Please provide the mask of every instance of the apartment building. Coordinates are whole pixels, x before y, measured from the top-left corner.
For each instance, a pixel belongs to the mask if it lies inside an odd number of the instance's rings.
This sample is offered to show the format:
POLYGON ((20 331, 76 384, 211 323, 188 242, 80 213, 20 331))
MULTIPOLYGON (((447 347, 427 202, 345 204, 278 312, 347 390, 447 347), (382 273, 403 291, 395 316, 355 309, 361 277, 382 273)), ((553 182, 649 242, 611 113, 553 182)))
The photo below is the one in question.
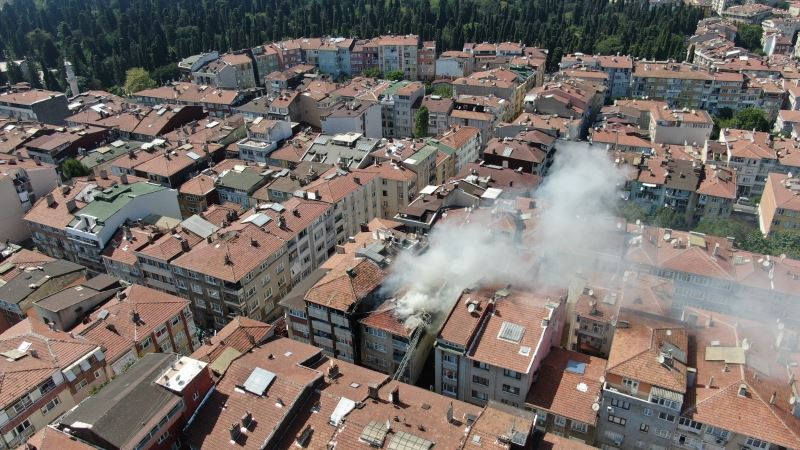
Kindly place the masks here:
POLYGON ((55 125, 63 125, 66 118, 70 115, 67 98, 63 93, 36 89, 15 85, 10 89, 0 94, 0 116, 19 120, 40 122, 55 125))
POLYGON ((448 122, 448 118, 453 108, 453 100, 448 98, 443 98, 438 95, 426 95, 423 99, 420 106, 428 109, 428 134, 435 136, 444 133, 449 127, 448 122))
POLYGON ((367 223, 375 217, 381 217, 383 204, 378 197, 383 193, 381 188, 382 182, 378 174, 368 170, 350 171, 339 170, 309 183, 304 190, 307 194, 312 193, 316 199, 320 200, 333 205, 334 220, 338 224, 336 230, 337 242, 343 242, 349 237, 359 232, 361 224, 367 223))
POLYGON ((494 69, 485 71, 475 72, 466 77, 458 78, 453 81, 453 95, 456 97, 461 95, 492 96, 504 99, 509 102, 509 110, 513 112, 513 117, 522 110, 524 98, 527 92, 536 85, 536 71, 531 69, 517 66, 512 66, 508 68, 494 69))
MULTIPOLYGON (((386 163, 394 163, 393 167, 400 169, 407 169, 416 174, 415 180, 417 185, 424 186, 430 184, 435 184, 437 155, 438 150, 435 146, 423 141, 401 140, 397 139, 390 142, 379 144, 378 149, 369 154, 377 166, 386 163)), ((382 172, 390 177, 398 178, 388 171, 382 172)), ((382 180, 384 186, 388 183, 382 180)))
POLYGON ((482 157, 485 163, 541 176, 546 174, 552 162, 555 151, 555 138, 540 131, 536 130, 520 133, 516 138, 505 138, 501 139, 495 138, 489 141, 483 152, 482 157))
POLYGON ((433 81, 436 77, 436 41, 422 41, 418 51, 418 79, 422 81, 433 81))
POLYGON ((725 19, 731 20, 736 23, 751 24, 759 24, 773 14, 773 8, 767 5, 756 3, 747 3, 747 4, 731 6, 723 10, 720 15, 725 19))
POLYGON ((331 76, 331 78, 336 79, 343 76, 348 77, 352 76, 351 59, 351 52, 355 44, 355 40, 351 38, 337 37, 333 38, 323 38, 320 46, 318 50, 317 61, 317 66, 320 72, 331 76))
POLYGON ((145 450, 175 448, 180 445, 183 429, 198 410, 207 396, 213 389, 213 381, 206 363, 175 354, 149 354, 107 385, 100 391, 64 415, 58 425, 60 431, 68 435, 71 440, 90 444, 99 448, 133 448, 145 450))
POLYGON ((270 153, 278 148, 281 143, 292 136, 292 128, 289 122, 281 120, 272 120, 259 117, 247 125, 247 137, 236 143, 239 151, 239 158, 249 161, 260 162, 267 162, 270 153))
POLYGON ((75 327, 72 332, 105 347, 105 356, 109 376, 117 376, 145 355, 153 353, 178 353, 182 355, 189 355, 200 346, 193 315, 190 309, 188 300, 144 286, 134 284, 118 292, 115 297, 96 307, 86 320, 75 327))
POLYGON ((525 409, 536 413, 536 429, 546 433, 554 433, 578 442, 583 442, 590 445, 594 443, 597 424, 597 409, 599 405, 606 360, 559 348, 553 348, 541 363, 537 379, 532 386, 525 401, 525 409))
POLYGON ((602 388, 602 401, 598 413, 597 442, 614 448, 631 449, 655 445, 665 448, 670 447, 682 408, 687 399, 687 387, 690 377, 695 376, 688 365, 689 333, 682 322, 642 313, 621 313, 616 328, 602 388))
POLYGON ((80 149, 94 148, 107 141, 111 135, 106 128, 83 125, 67 128, 37 137, 26 142, 24 146, 29 156, 36 161, 43 163, 57 165, 62 163, 67 159, 77 157, 80 149))
POLYGON ((308 336, 312 344, 321 348, 326 355, 333 356, 349 362, 359 362, 363 356, 359 353, 359 328, 357 317, 362 313, 374 310, 377 305, 381 303, 382 295, 379 291, 379 287, 388 274, 381 266, 370 258, 345 255, 342 257, 333 259, 323 265, 328 271, 314 286, 309 289, 304 297, 306 313, 309 321, 308 336))
POLYGON ((116 294, 122 287, 121 280, 102 274, 85 281, 78 279, 65 288, 34 302, 30 316, 47 324, 52 329, 66 331, 71 329, 86 318, 86 314, 98 305, 103 303, 116 294))
POLYGON ((596 55, 588 55, 577 53, 563 56, 559 65, 560 69, 576 68, 583 67, 596 70, 601 71, 607 75, 606 80, 608 91, 608 95, 612 98, 629 97, 631 76, 633 71, 634 61, 630 56, 596 55))
POLYGON ((160 87, 140 91, 132 94, 132 99, 142 104, 151 106, 169 104, 188 106, 199 106, 203 110, 207 111, 209 115, 216 117, 223 117, 236 113, 235 109, 249 100, 253 96, 250 91, 233 89, 225 89, 217 88, 185 82, 174 82, 160 87))
POLYGON ((50 193, 59 183, 59 177, 54 166, 29 159, 22 159, 14 157, 8 159, 0 159, 0 202, 3 206, 0 216, 0 238, 18 243, 30 238, 30 232, 23 218, 28 211, 32 208, 36 201, 50 193))
POLYGON ((559 296, 542 296, 512 288, 505 288, 497 290, 485 288, 463 293, 451 310, 436 338, 435 355, 435 389, 437 393, 474 404, 485 405, 491 400, 517 407, 522 407, 541 364, 552 346, 556 346, 560 340, 564 317, 563 298, 559 296), (507 316, 503 311, 514 312, 507 316))
POLYGON ((369 138, 381 138, 383 135, 382 106, 380 104, 363 101, 342 101, 336 103, 321 113, 320 118, 322 134, 333 135, 347 133, 358 133, 369 138))
POLYGON ((525 96, 524 103, 526 112, 555 116, 572 120, 579 120, 581 124, 580 129, 582 134, 593 123, 595 115, 600 112, 605 95, 604 90, 600 85, 572 80, 562 82, 549 82, 532 90, 525 96))
POLYGON ((220 55, 218 59, 209 62, 190 74, 194 84, 202 86, 211 86, 222 89, 228 89, 243 90, 253 88, 257 85, 256 81, 253 60, 245 53, 228 53, 220 55))
POLYGON ((204 337, 202 344, 189 356, 193 359, 208 363, 213 375, 222 376, 231 363, 231 355, 238 356, 250 352, 271 338, 275 336, 276 327, 271 325, 244 317, 236 317, 214 335, 204 337))
POLYGON ((674 282, 674 295, 672 299, 672 310, 680 310, 685 304, 730 314, 735 303, 737 310, 753 309, 770 311, 777 316, 791 313, 788 305, 796 301, 799 283, 793 276, 799 263, 789 258, 779 258, 738 250, 733 247, 733 239, 721 238, 699 233, 647 227, 635 227, 629 235, 624 261, 629 271, 651 274, 674 282))
POLYGON ((20 448, 34 432, 43 428, 87 397, 92 389, 98 387, 107 381, 105 353, 99 344, 90 340, 75 337, 66 332, 53 330, 42 322, 32 319, 26 319, 0 335, 0 346, 3 356, 0 370, 6 382, 0 390, 2 409, 0 413, 0 446, 5 449, 20 448))
POLYGON ((484 409, 444 397, 418 387, 391 380, 387 376, 342 360, 326 357, 318 348, 285 339, 275 339, 234 361, 187 430, 188 444, 193 449, 214 449, 235 443, 248 450, 262 447, 275 448, 323 448, 335 439, 337 445, 346 448, 365 446, 388 448, 451 446, 455 443, 491 443, 500 450, 508 450, 515 446, 530 447, 533 441, 533 415, 495 404, 484 409), (251 383, 263 374, 272 379, 264 388, 251 383), (280 397, 284 413, 275 414, 275 397, 280 397), (251 427, 242 431, 240 425, 249 423, 251 427))
POLYGON ((696 366, 691 374, 689 389, 692 395, 687 397, 675 430, 672 434, 672 448, 686 449, 699 447, 727 449, 754 448, 797 448, 800 443, 800 411, 793 396, 797 392, 798 382, 792 374, 796 368, 784 359, 771 357, 776 352, 786 352, 792 345, 791 340, 796 334, 788 329, 782 320, 760 321, 737 316, 722 315, 695 308, 687 308, 682 317, 691 333, 690 354, 696 366), (723 411, 748 411, 745 415, 720 413, 723 411))
POLYGON ((351 68, 351 72, 353 76, 361 75, 366 69, 378 67, 378 61, 379 57, 377 45, 372 40, 364 39, 356 39, 350 54, 351 59, 350 64, 351 68))
POLYGON ((220 329, 234 317, 245 316, 258 320, 268 317, 273 313, 275 299, 279 298, 288 291, 291 279, 287 271, 290 264, 285 241, 261 228, 272 219, 262 213, 252 213, 221 228, 171 262, 171 267, 180 296, 191 299, 198 324, 203 327, 220 329))
POLYGON ((462 171, 466 164, 476 161, 480 156, 481 146, 482 140, 480 130, 473 127, 454 127, 427 141, 452 158, 453 170, 452 176, 462 171))
POLYGON ((415 35, 398 36, 390 35, 385 35, 372 40, 372 43, 377 47, 378 59, 377 61, 379 70, 383 76, 393 71, 402 71, 406 80, 419 80, 418 67, 418 50, 420 43, 419 37, 415 35))
POLYGON ((425 94, 425 87, 421 82, 397 81, 392 83, 382 91, 379 102, 381 106, 381 116, 383 132, 382 137, 412 137, 414 133, 415 116, 414 112, 418 109, 422 98, 425 94))
POLYGON ((184 219, 203 212, 211 205, 220 203, 219 196, 216 187, 214 177, 201 173, 182 184, 178 190, 178 199, 181 215, 184 219))
POLYGON ((272 45, 266 44, 254 47, 249 50, 253 60, 256 82, 257 85, 261 86, 265 85, 265 75, 278 71, 282 68, 282 62, 278 50, 272 45))
POLYGON ((126 181, 126 175, 121 175, 117 184, 108 185, 111 179, 107 177, 99 183, 95 180, 77 181, 74 186, 60 187, 38 201, 25 217, 32 234, 35 245, 42 251, 51 256, 78 262, 95 271, 102 272, 104 268, 101 253, 121 225, 129 221, 135 221, 153 214, 169 217, 180 217, 176 191, 157 185, 141 181, 133 182, 126 181))
POLYGON ((793 232, 800 228, 800 201, 797 196, 800 191, 800 181, 795 174, 786 174, 770 173, 758 207, 759 228, 765 236, 780 232, 793 232))
POLYGON ((726 146, 727 152, 718 156, 718 160, 737 172, 736 182, 737 190, 736 197, 753 197, 761 195, 764 190, 767 178, 770 173, 778 170, 778 159, 776 151, 772 147, 769 133, 746 130, 737 130, 725 129, 720 132, 720 141, 726 146))
POLYGON ((435 72, 437 77, 447 79, 454 79, 468 76, 474 71, 475 59, 473 55, 469 52, 452 50, 442 52, 436 60, 435 65, 435 72))
POLYGON ((218 228, 212 224, 199 217, 194 217, 169 230, 170 231, 148 239, 148 243, 133 251, 136 261, 135 266, 140 274, 140 279, 139 283, 154 289, 174 295, 179 295, 179 290, 175 283, 175 277, 171 269, 171 262, 188 251, 218 228))
POLYGON ((711 117, 706 111, 684 108, 680 110, 674 110, 662 107, 650 109, 649 131, 651 140, 655 143, 680 145, 684 144, 703 145, 710 137, 714 123, 711 117))

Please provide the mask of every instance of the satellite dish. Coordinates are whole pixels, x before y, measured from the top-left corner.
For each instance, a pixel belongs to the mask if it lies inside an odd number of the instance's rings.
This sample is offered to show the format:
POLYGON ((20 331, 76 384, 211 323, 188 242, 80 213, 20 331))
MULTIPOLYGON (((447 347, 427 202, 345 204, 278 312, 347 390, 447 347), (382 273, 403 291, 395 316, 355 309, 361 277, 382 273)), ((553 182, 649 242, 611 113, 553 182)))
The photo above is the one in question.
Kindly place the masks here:
POLYGON ((658 363, 660 364, 664 364, 665 363, 665 359, 664 355, 660 354, 657 358, 658 363))
POLYGON ((591 405, 591 408, 594 412, 598 412, 600 408, 600 404, 596 402, 595 402, 591 405))
POLYGON ((467 305, 467 309, 470 314, 474 313, 476 308, 474 303, 470 303, 467 305))

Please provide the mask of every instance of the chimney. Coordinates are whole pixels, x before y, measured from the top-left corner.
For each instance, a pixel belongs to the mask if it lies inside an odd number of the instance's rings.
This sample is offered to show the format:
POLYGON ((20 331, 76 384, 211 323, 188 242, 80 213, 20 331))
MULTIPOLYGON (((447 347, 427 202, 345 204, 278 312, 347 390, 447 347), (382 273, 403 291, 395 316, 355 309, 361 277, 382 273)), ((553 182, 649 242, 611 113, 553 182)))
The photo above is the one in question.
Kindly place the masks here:
POLYGON ((361 185, 361 181, 359 177, 354 177, 353 180, 355 184, 360 185, 361 185))
POLYGON ((47 205, 48 207, 52 207, 55 205, 55 201, 54 197, 52 193, 48 193, 46 196, 47 205))
POLYGON ((709 316, 709 317, 706 322, 706 327, 710 328, 713 327, 714 323, 713 321, 713 317, 709 316))
POLYGON ((713 387, 714 383, 714 378, 712 375, 709 379, 709 381, 707 387, 713 387))
POLYGON ((90 181, 95 181, 95 175, 93 171, 91 173, 90 171, 88 175, 87 176, 87 180, 90 181))
POLYGON ((360 231, 363 232, 368 232, 370 231, 368 225, 365 223, 360 223, 360 231))
POLYGON ((100 172, 100 178, 106 180, 108 179, 108 173, 106 169, 101 169, 100 172))
POLYGON ((717 241, 717 243, 715 243, 712 253, 713 258, 714 257, 718 257, 719 255, 719 251, 720 245, 717 241))
POLYGON ((253 238, 251 238, 250 242, 252 247, 256 247, 256 249, 260 245, 257 239, 253 238))
POLYGON ((332 379, 336 378, 339 374, 339 369, 338 364, 337 364, 332 360, 330 360, 329 366, 327 370, 327 374, 328 378, 332 380, 332 379))
POLYGON ((131 314, 131 316, 133 323, 138 324, 140 323, 140 316, 138 312, 134 311, 132 311, 131 314))
POLYGON ((76 210, 76 203, 74 199, 71 199, 66 202, 66 205, 68 212, 72 212, 76 210))
POLYGON ((399 387, 397 384, 390 393, 390 402, 394 405, 400 405, 399 387))
POLYGON ((375 400, 379 400, 379 387, 376 383, 372 383, 368 385, 368 397, 371 399, 375 400))
POLYGON ((769 402, 770 405, 774 405, 776 398, 777 394, 775 391, 771 394, 769 402))
POLYGON ((191 249, 189 242, 185 238, 181 237, 180 240, 182 252, 189 252, 191 249))
POLYGON ((226 254, 224 258, 224 264, 227 265, 232 265, 233 263, 231 258, 230 255, 226 254))
POLYGON ((122 173, 120 176, 120 182, 125 185, 129 184, 128 183, 128 177, 126 173, 122 173))

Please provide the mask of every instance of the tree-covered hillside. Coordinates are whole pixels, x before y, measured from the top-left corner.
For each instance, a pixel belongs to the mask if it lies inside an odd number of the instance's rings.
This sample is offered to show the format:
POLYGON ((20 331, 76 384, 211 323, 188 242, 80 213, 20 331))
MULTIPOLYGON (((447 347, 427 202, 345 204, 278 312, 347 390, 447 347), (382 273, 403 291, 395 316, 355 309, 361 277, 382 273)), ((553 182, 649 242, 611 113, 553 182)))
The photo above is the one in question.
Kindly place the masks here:
POLYGON ((181 57, 211 49, 236 49, 287 37, 335 35, 369 37, 387 33, 417 33, 427 40, 436 40, 440 50, 458 48, 465 42, 500 41, 511 40, 549 48, 555 62, 565 53, 574 51, 612 53, 620 52, 648 58, 683 58, 686 39, 703 13, 698 9, 684 6, 661 6, 650 9, 646 0, 222 0, 11 0, 0 8, 0 47, 8 57, 30 57, 39 65, 60 70, 62 57, 68 58, 90 87, 107 87, 124 83, 126 69, 140 66, 150 70, 169 65, 181 57))

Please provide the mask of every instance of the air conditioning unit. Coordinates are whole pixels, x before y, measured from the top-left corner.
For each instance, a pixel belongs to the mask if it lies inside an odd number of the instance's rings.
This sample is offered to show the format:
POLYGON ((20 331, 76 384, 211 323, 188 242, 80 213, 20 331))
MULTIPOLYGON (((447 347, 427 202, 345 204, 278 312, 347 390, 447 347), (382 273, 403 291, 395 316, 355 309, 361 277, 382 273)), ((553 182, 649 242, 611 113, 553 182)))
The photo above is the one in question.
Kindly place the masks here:
POLYGON ((613 407, 609 406, 607 408, 607 412, 611 414, 613 414, 615 411, 613 407))

